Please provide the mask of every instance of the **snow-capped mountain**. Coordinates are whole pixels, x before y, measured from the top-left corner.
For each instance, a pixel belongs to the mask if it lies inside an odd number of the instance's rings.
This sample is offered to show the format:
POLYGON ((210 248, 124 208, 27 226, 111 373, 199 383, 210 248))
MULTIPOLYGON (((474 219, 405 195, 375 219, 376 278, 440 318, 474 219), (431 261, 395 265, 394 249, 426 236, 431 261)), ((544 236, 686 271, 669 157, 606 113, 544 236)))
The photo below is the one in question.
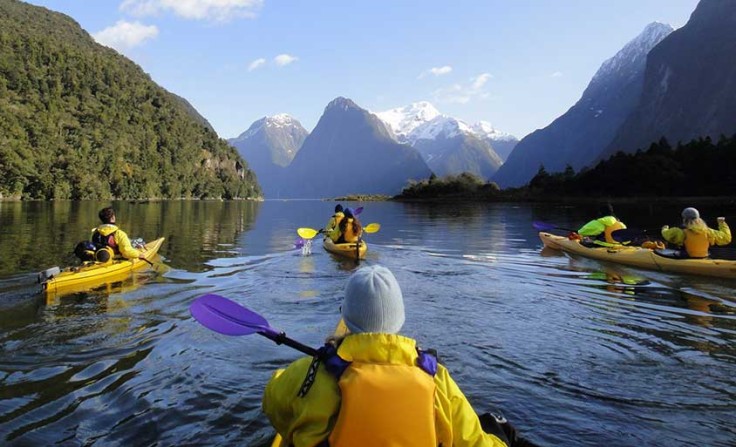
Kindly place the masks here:
POLYGON ((252 123, 248 129, 236 138, 227 141, 234 146, 255 172, 259 182, 266 197, 271 197, 280 183, 284 168, 289 165, 297 154, 308 134, 299 121, 287 114, 281 114, 262 118, 252 123))
POLYGON ((424 101, 420 101, 407 106, 388 110, 387 111, 375 113, 382 121, 387 124, 395 136, 397 141, 404 143, 408 142, 409 135, 417 128, 437 117, 441 115, 431 103, 424 101))
POLYGON ((481 122, 470 125, 463 121, 440 113, 430 102, 422 101, 402 107, 375 113, 391 130, 397 141, 408 144, 418 149, 432 170, 438 175, 459 174, 463 172, 471 172, 487 179, 497 171, 503 160, 493 148, 499 143, 509 153, 517 141, 513 136, 497 131, 488 122, 481 122))
POLYGON ((635 108, 642 93, 647 54, 674 30, 670 25, 655 22, 646 26, 644 30, 627 44, 611 58, 603 62, 576 104, 546 127, 530 134, 523 138, 493 178, 501 187, 512 187, 524 185, 532 179, 542 164, 549 173, 562 171, 569 165, 577 170, 594 162, 611 142, 622 124, 635 108))

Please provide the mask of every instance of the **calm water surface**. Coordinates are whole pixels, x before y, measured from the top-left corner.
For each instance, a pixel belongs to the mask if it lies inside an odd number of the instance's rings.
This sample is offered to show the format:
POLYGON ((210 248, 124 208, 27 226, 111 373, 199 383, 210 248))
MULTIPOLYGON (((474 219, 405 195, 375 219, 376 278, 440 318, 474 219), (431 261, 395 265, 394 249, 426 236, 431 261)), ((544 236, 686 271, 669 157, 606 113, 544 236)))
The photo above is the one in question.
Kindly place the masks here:
MULTIPOLYGON (((211 202, 115 203, 120 224, 131 237, 167 237, 160 253, 165 262, 126 281, 67 296, 42 296, 35 281, 37 271, 72 263, 74 243, 85 238, 104 202, 0 203, 0 445, 219 445, 268 445, 273 433, 259 406, 263 388, 272 371, 301 355, 258 336, 228 338, 209 331, 190 318, 187 305, 205 292, 225 295, 263 314, 274 327, 307 344, 318 346, 337 323, 342 290, 356 263, 333 258, 315 243, 311 257, 293 249, 297 226, 322 227, 335 203, 315 201, 261 202, 211 202)), ((529 438, 543 445, 635 446, 736 445, 736 280, 678 276, 619 267, 545 251, 530 222, 540 220, 575 228, 587 221, 595 207, 519 204, 418 205, 389 203, 364 204, 363 223, 381 222, 381 231, 367 237, 370 247, 366 264, 380 263, 393 270, 404 290, 407 313, 403 332, 418 339, 422 347, 434 347, 478 412, 499 409, 529 438)), ((651 205, 616 208, 631 228, 676 224, 680 208, 651 205)), ((700 207, 704 217, 726 216, 736 224, 736 209, 700 207)))

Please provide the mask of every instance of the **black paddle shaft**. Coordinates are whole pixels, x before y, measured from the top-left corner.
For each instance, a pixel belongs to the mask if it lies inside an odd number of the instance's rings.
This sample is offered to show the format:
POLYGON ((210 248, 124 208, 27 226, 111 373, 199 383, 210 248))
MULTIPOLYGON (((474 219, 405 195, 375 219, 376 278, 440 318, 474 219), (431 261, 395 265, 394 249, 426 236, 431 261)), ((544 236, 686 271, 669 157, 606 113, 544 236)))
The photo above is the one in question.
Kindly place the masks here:
POLYGON ((285 332, 281 332, 274 335, 269 333, 263 332, 258 332, 259 334, 264 336, 272 340, 280 345, 283 344, 293 348, 301 352, 314 357, 318 355, 318 350, 311 347, 303 344, 286 336, 285 332))

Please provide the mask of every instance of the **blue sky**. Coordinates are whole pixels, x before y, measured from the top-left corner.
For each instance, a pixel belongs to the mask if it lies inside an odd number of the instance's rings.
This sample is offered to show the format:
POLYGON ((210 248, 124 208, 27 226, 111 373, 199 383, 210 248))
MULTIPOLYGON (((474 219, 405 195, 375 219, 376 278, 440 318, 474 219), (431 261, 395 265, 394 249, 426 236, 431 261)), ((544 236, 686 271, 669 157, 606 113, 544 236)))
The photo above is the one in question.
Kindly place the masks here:
POLYGON ((190 101, 223 138, 236 137, 260 117, 282 113, 292 114, 311 132, 329 101, 341 95, 374 112, 427 100, 441 112, 469 122, 489 121, 498 129, 520 137, 549 124, 577 101, 598 67, 655 20, 677 27, 685 25, 698 0, 486 0, 482 1, 378 0, 32 0, 36 4, 69 15, 99 41, 105 43, 137 62, 158 84, 190 101))

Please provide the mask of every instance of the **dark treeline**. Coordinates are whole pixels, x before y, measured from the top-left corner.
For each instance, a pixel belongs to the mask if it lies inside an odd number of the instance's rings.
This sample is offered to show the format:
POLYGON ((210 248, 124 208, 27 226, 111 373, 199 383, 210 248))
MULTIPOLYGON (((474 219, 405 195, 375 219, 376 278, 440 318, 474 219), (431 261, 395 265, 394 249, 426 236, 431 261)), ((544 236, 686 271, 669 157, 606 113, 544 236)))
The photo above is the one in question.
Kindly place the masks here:
POLYGON ((234 149, 216 135, 186 102, 158 86, 137 65, 110 49, 97 44, 76 22, 61 14, 13 0, 0 0, 0 198, 45 199, 238 198, 260 196, 260 189, 253 173, 234 149))
POLYGON ((410 184, 395 198, 400 200, 462 198, 485 200, 542 200, 566 198, 635 197, 677 197, 732 196, 736 194, 736 135, 731 138, 722 136, 716 144, 707 137, 672 147, 665 138, 651 145, 648 150, 627 154, 621 152, 589 169, 584 169, 577 173, 569 166, 562 172, 551 174, 542 166, 529 184, 523 187, 498 191, 498 187, 494 182, 485 183, 477 177, 467 173, 440 178, 433 176, 426 180, 410 184))
POLYGON ((673 149, 665 138, 651 145, 648 150, 627 154, 620 152, 590 169, 585 169, 576 174, 571 167, 560 173, 548 174, 543 166, 525 188, 532 195, 582 196, 641 197, 653 196, 662 197, 685 196, 733 196, 736 192, 736 136, 730 137, 722 136, 716 144, 707 137, 680 144, 673 149))
POLYGON ((487 183, 477 176, 467 172, 461 174, 438 177, 433 173, 428 179, 416 182, 412 182, 406 187, 393 199, 402 200, 432 199, 439 198, 456 198, 486 200, 500 197, 500 188, 493 182, 487 183))

